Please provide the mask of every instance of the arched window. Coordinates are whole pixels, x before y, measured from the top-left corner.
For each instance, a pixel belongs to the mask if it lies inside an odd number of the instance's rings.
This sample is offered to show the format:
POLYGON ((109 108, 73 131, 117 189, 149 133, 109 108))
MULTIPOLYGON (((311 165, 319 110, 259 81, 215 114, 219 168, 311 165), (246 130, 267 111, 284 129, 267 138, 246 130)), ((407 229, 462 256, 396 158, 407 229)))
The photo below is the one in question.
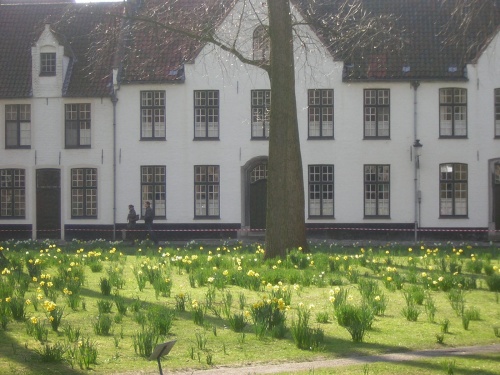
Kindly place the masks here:
POLYGON ((270 43, 267 29, 264 25, 260 25, 255 28, 253 35, 253 56, 254 60, 258 60, 269 61, 270 51, 270 43))

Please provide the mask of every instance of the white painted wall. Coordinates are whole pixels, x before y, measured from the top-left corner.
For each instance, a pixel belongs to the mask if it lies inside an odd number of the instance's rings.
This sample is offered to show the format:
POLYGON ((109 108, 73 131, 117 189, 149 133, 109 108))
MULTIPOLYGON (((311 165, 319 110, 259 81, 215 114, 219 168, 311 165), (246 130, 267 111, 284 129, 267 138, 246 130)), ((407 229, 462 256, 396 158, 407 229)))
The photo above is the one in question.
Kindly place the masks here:
MULTIPOLYGON (((250 90, 255 89, 269 89, 269 79, 264 71, 241 63, 233 56, 207 45, 193 63, 185 65, 186 82, 177 84, 123 84, 117 92, 116 145, 117 208, 115 221, 125 224, 129 204, 134 204, 138 213, 141 200, 140 167, 147 165, 166 165, 167 216, 156 223, 241 223, 243 215, 242 167, 251 160, 268 154, 268 141, 251 140, 250 90), (194 165, 220 165, 220 219, 194 219, 194 165), (193 90, 220 90, 220 141, 194 141, 193 90), (166 90, 166 141, 140 141, 140 94, 141 90, 166 90)), ((308 223, 414 223, 414 164, 411 158, 411 149, 414 139, 413 107, 414 91, 409 82, 342 82, 342 62, 337 62, 320 44, 306 52, 297 48, 296 61, 296 92, 304 174, 307 218, 307 166, 311 164, 335 164, 335 219, 307 219, 308 223), (391 214, 389 219, 364 219, 363 214, 363 164, 391 164, 391 214), (391 103, 390 140, 363 140, 363 88, 390 89, 391 103), (307 89, 334 88, 334 140, 307 140, 307 89)), ((475 64, 467 67, 469 80, 465 82, 421 82, 417 92, 417 136, 423 145, 422 150, 419 187, 422 193, 421 227, 487 227, 490 220, 489 161, 500 158, 500 140, 493 137, 493 90, 500 87, 500 36, 497 35, 475 64), (462 219, 439 219, 439 163, 466 163, 469 168, 469 216, 462 219), (439 139, 439 89, 445 87, 464 87, 468 93, 468 139, 439 139)), ((33 98, 14 100, 0 100, 0 118, 5 118, 5 104, 32 103, 32 145, 30 150, 7 150, 0 146, 1 168, 26 168, 26 219, 9 220, 9 224, 34 223, 36 218, 35 171, 39 168, 60 168, 62 172, 62 224, 113 224, 113 108, 110 98, 61 98, 63 59, 58 59, 57 77, 41 77, 33 73, 33 98), (70 208, 70 170, 75 167, 92 167, 98 169, 99 216, 96 220, 72 220, 70 208), (64 103, 89 103, 92 109, 92 147, 88 149, 64 149, 64 103)), ((62 50, 50 32, 44 32, 33 52, 35 57, 39 47, 51 45, 61 54, 62 50)), ((227 38, 233 33, 227 26, 238 18, 230 17, 220 26, 227 38)), ((249 34, 240 42, 241 47, 252 48, 249 34)), ((34 57, 33 71, 38 73, 39 58, 34 57)), ((304 27, 302 36, 314 38, 309 29, 304 27)), ((0 144, 5 144, 5 133, 0 131, 0 144)), ((252 28, 245 23, 244 28, 250 34, 252 28)))

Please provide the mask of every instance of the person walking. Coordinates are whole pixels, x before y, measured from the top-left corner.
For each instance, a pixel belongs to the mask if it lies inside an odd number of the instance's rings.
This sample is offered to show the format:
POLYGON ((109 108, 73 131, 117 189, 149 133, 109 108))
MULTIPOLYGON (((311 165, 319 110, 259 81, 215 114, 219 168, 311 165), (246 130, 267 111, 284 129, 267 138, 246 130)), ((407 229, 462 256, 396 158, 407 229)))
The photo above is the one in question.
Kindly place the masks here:
POLYGON ((149 235, 149 239, 153 241, 157 246, 158 242, 155 235, 153 230, 153 226, 154 214, 149 201, 145 201, 145 213, 143 217, 143 218, 145 222, 146 229, 149 235))
POLYGON ((134 245, 135 241, 135 233, 134 233, 136 225, 136 221, 138 220, 138 215, 137 215, 133 205, 130 204, 128 207, 129 208, 129 212, 127 216, 127 239, 131 240, 131 245, 134 245))

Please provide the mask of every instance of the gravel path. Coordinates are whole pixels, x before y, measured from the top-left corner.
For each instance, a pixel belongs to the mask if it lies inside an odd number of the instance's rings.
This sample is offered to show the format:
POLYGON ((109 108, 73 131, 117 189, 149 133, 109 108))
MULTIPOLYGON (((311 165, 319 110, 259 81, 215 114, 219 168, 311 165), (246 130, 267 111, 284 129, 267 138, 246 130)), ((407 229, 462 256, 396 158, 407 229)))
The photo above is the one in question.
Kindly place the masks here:
MULTIPOLYGON (((168 374, 181 375, 244 375, 267 374, 273 374, 285 372, 290 373, 301 371, 306 371, 343 366, 356 365, 379 362, 396 362, 413 361, 426 358, 445 357, 454 357, 478 354, 500 353, 500 344, 491 344, 493 345, 473 346, 423 350, 407 352, 391 353, 378 355, 362 356, 304 362, 268 363, 264 364, 250 364, 239 367, 215 367, 204 370, 189 370, 173 371, 163 368, 164 375, 168 374)), ((159 373, 158 370, 155 372, 145 372, 121 374, 122 375, 150 375, 159 373)))

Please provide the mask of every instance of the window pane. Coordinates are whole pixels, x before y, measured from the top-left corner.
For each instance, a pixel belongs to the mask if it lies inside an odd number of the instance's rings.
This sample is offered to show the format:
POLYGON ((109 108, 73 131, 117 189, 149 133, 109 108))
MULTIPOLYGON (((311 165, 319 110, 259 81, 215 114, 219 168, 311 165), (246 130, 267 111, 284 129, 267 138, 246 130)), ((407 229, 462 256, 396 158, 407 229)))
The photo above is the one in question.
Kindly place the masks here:
POLYGON ((141 94, 141 138, 164 139, 166 134, 165 102, 165 91, 143 91, 141 94))
POLYGON ((150 202, 155 216, 159 216, 163 217, 166 216, 166 166, 141 166, 141 207, 143 215, 144 213, 144 206, 146 201, 150 202))
POLYGON ((468 168, 467 164, 444 164, 440 165, 440 215, 446 216, 461 215, 467 215, 468 209, 468 185, 467 181, 468 177, 468 168))
POLYGON ((17 123, 7 122, 6 123, 6 146, 16 146, 18 145, 17 136, 17 123))
POLYGON ((66 127, 66 136, 65 134, 66 140, 66 146, 77 146, 78 144, 78 126, 76 122, 67 122, 66 127))
POLYGON ((333 165, 311 165, 308 167, 309 189, 309 216, 333 216, 334 212, 334 205, 333 198, 334 200, 333 171, 333 165))

